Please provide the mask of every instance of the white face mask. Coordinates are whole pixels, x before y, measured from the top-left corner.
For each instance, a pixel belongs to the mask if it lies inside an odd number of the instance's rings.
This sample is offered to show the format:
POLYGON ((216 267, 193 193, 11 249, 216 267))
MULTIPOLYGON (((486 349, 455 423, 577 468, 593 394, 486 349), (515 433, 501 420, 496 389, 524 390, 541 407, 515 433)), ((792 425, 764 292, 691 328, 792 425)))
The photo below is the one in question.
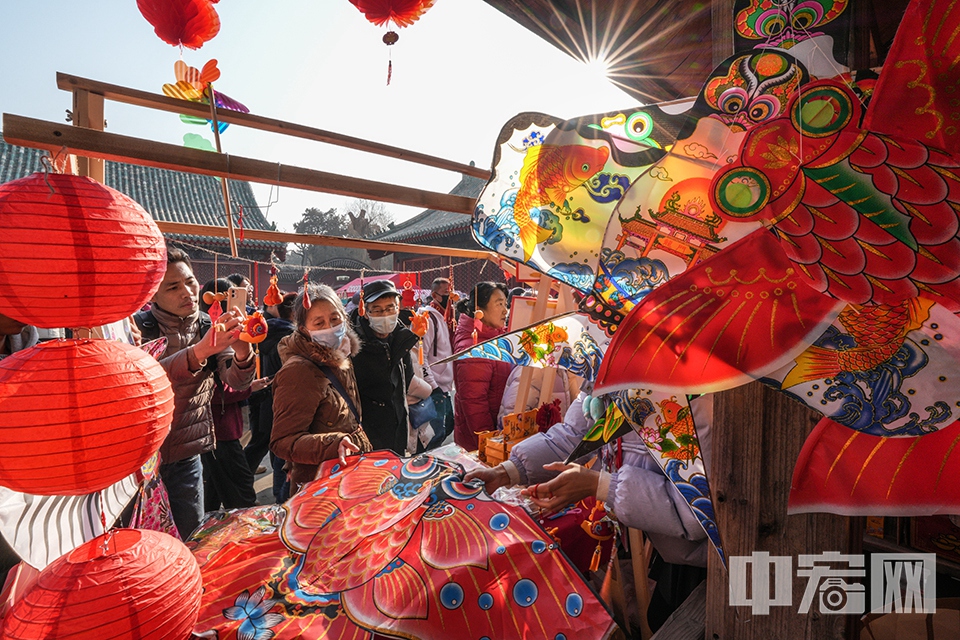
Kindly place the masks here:
POLYGON ((346 322, 331 328, 311 331, 309 332, 312 339, 319 344, 334 349, 339 346, 346 333, 346 322))
POLYGON ((378 317, 368 316, 371 327, 376 333, 383 335, 392 333, 396 327, 398 320, 398 314, 378 317))

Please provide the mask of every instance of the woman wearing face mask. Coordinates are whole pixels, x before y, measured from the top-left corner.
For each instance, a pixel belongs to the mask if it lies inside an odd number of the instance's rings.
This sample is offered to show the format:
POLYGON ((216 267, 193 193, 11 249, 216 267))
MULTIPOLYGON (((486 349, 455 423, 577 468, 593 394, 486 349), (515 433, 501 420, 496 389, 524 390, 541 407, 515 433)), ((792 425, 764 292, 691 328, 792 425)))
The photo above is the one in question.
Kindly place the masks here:
MULTIPOLYGON (((454 438, 456 443, 467 450, 476 450, 479 443, 476 433, 496 429, 499 410, 507 380, 514 365, 499 361, 471 358, 454 362, 454 381, 455 385, 454 408, 454 438)), ((454 335, 454 352, 463 351, 474 344, 473 333, 476 328, 477 311, 481 311, 477 342, 484 342, 505 333, 508 310, 506 286, 501 283, 481 282, 474 287, 469 298, 460 301, 457 308, 460 313, 459 322, 454 335)))
POLYGON ((330 286, 310 284, 296 299, 294 317, 298 330, 281 341, 278 350, 283 365, 273 380, 273 405, 274 417, 270 448, 276 456, 287 461, 292 491, 315 478, 318 466, 323 461, 339 457, 341 464, 346 464, 346 456, 371 451, 371 445, 360 423, 361 413, 358 390, 350 357, 360 348, 358 338, 348 324, 342 304, 330 286), (309 295, 310 307, 304 309, 304 295, 309 295))
POLYGON ((410 352, 419 339, 399 321, 400 294, 390 280, 376 280, 363 286, 363 316, 359 316, 359 309, 351 314, 353 325, 361 341, 360 352, 353 356, 353 360, 367 432, 374 449, 389 449, 402 455, 407 445, 408 422, 406 394, 415 373, 410 352))

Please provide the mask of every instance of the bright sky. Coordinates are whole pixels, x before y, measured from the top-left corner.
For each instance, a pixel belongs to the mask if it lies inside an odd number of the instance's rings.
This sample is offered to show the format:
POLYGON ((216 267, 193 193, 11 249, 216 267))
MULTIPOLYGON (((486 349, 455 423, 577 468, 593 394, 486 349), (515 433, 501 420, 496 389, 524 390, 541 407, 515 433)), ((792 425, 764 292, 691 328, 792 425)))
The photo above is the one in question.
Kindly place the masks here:
MULTIPOLYGON (((209 58, 217 58, 222 74, 216 88, 246 105, 254 113, 376 141, 461 162, 489 166, 498 132, 506 121, 521 111, 541 111, 566 118, 628 107, 635 101, 603 78, 596 68, 580 63, 480 0, 441 0, 413 26, 399 30, 400 40, 393 48, 393 78, 390 87, 385 85, 389 49, 380 41, 385 29, 370 25, 348 0, 223 0, 216 5, 221 19, 221 32, 198 51, 184 50, 183 61, 199 69, 209 58)), ((0 1, 0 23, 5 27, 0 43, 0 111, 62 123, 71 95, 56 88, 56 71, 158 93, 162 84, 175 81, 173 66, 181 51, 162 42, 136 8, 136 0, 38 0, 34 2, 0 1)), ((457 174, 317 143, 231 126, 221 138, 226 153, 447 193, 460 180, 457 174)), ((178 144, 187 132, 213 139, 210 129, 181 123, 176 115, 106 102, 107 131, 178 144)), ((344 208, 349 200, 339 196, 290 189, 276 190, 268 218, 288 231, 306 207, 344 208)), ((420 210, 388 204, 398 221, 416 214, 420 210)), ((253 185, 261 207, 269 203, 269 186, 253 185)))

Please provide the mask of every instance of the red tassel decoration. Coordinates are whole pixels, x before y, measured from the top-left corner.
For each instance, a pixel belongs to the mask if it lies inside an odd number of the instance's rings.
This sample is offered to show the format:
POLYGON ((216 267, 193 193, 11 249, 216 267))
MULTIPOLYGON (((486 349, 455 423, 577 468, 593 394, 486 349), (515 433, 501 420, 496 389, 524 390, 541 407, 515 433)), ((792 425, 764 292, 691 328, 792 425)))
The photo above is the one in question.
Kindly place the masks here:
MULTIPOLYGON (((389 31, 384 34, 382 41, 389 47, 396 43, 399 39, 399 35, 394 31, 389 31)), ((392 51, 391 51, 388 63, 388 69, 386 85, 389 86, 391 82, 392 74, 392 51)))
POLYGON ((602 543, 598 541, 598 543, 594 550, 589 567, 590 572, 595 572, 599 570, 602 552, 602 543))
POLYGON ((358 315, 361 317, 365 316, 365 311, 364 294, 363 290, 364 286, 364 273, 361 269, 360 284, 360 293, 358 307, 358 315))
POLYGON ((243 204, 239 205, 238 217, 239 237, 239 241, 243 243, 244 237, 243 214, 243 204))
POLYGON ((303 306, 306 310, 311 308, 311 303, 308 290, 309 278, 309 272, 305 268, 303 279, 303 290, 304 294, 303 299, 303 306))

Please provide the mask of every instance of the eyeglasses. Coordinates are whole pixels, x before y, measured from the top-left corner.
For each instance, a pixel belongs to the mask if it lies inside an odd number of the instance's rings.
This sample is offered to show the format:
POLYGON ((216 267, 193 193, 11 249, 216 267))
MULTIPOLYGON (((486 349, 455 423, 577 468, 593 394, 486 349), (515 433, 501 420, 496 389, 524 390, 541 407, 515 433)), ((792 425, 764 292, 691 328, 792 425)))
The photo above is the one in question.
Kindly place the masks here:
POLYGON ((392 304, 386 307, 376 308, 368 308, 367 310, 371 316, 377 317, 384 316, 392 315, 399 312, 399 308, 396 304, 392 304))

